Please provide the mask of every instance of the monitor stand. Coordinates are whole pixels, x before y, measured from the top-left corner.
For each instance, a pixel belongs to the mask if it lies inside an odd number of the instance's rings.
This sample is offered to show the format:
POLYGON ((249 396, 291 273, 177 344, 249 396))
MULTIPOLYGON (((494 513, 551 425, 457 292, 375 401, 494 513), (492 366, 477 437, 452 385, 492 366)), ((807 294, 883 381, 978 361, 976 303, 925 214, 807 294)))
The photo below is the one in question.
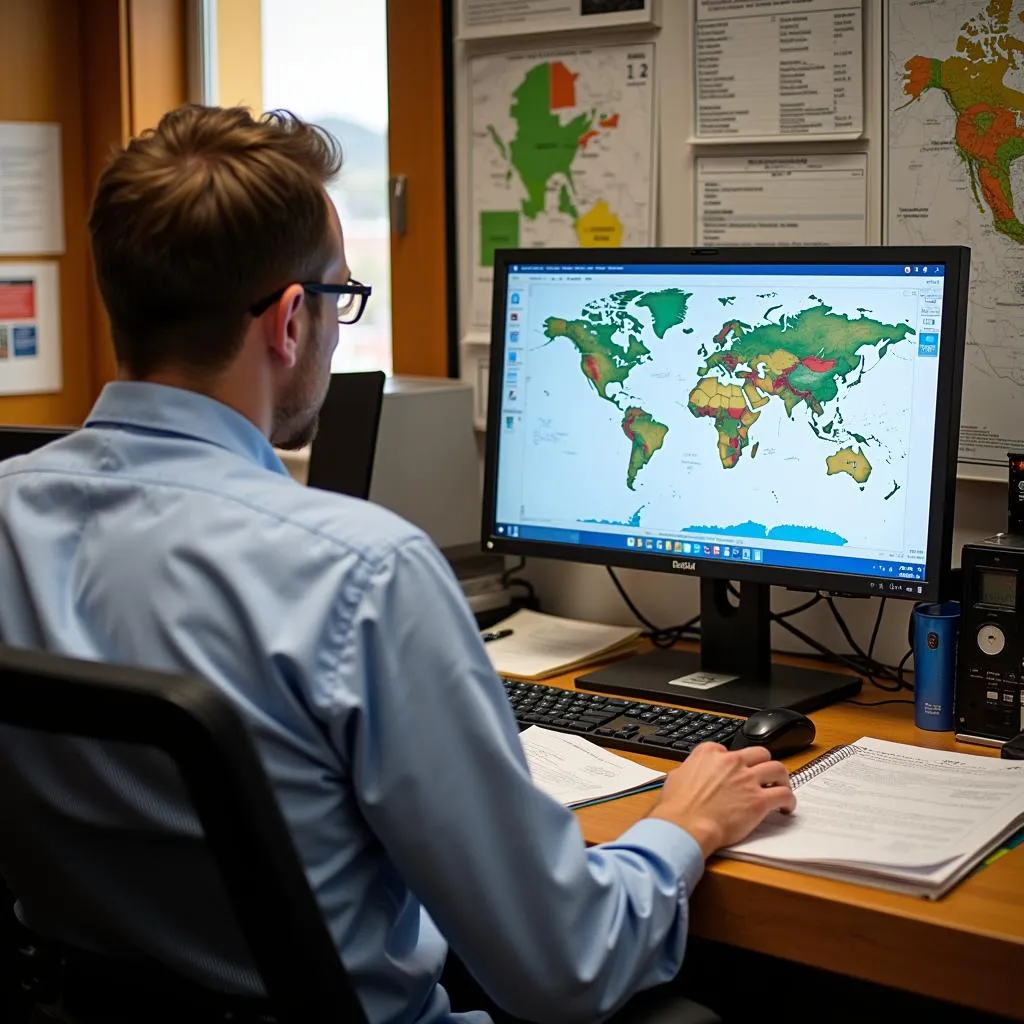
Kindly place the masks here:
POLYGON ((581 689, 616 694, 633 699, 647 699, 723 713, 747 715, 767 707, 786 707, 805 712, 815 710, 856 695, 861 689, 861 679, 832 672, 772 664, 770 640, 770 585, 749 583, 741 585, 739 603, 730 600, 727 580, 701 579, 701 642, 699 654, 672 649, 659 649, 621 661, 575 679, 575 685, 581 689))

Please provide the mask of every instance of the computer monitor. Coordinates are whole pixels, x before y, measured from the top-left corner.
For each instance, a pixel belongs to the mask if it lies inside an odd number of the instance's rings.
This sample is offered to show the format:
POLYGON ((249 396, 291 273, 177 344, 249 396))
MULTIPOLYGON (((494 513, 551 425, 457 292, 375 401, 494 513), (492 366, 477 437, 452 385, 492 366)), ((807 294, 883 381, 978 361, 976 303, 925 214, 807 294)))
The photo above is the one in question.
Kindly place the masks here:
POLYGON ((830 672, 771 665, 769 587, 925 601, 944 595, 949 574, 970 253, 964 247, 801 247, 770 249, 507 250, 496 252, 482 540, 486 550, 700 576, 701 654, 659 649, 577 679, 582 687, 741 713, 778 705, 810 710, 852 695, 861 681, 830 672), (739 584, 739 603, 729 596, 729 580, 739 584))
POLYGON ((332 374, 327 395, 320 412, 318 433, 310 448, 307 482, 308 486, 366 499, 370 492, 386 375, 381 370, 332 374))
POLYGON ((17 456, 31 453, 49 443, 64 437, 76 428, 68 427, 26 426, 0 426, 0 461, 17 456))

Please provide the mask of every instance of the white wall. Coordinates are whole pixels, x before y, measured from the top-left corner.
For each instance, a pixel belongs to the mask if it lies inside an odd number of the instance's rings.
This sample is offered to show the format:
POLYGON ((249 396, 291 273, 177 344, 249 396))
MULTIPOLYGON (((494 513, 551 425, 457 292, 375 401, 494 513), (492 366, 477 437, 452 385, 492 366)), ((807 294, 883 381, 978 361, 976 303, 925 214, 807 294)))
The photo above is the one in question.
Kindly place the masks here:
MULTIPOLYGON (((659 163, 659 244, 688 246, 696 242, 693 164, 696 148, 688 142, 693 126, 691 42, 694 0, 661 0, 661 29, 629 34, 629 39, 655 41, 661 127, 659 163)), ((883 241, 883 128, 884 76, 887 72, 881 18, 882 0, 866 0, 864 11, 865 132, 861 141, 808 144, 799 141, 785 145, 699 146, 702 154, 814 152, 862 152, 868 154, 869 241, 876 245, 883 241)), ((549 612, 610 622, 631 623, 630 615, 603 568, 531 558, 526 572, 549 612)), ((658 625, 671 625, 688 619, 698 612, 697 581, 660 573, 621 570, 620 578, 642 611, 658 625)), ((961 480, 958 485, 953 562, 958 566, 960 546, 1004 529, 1006 512, 1005 485, 961 480)), ((457 42, 455 55, 460 257, 459 284, 464 303, 460 322, 465 325, 471 285, 469 262, 471 251, 468 180, 468 111, 466 105, 467 47, 457 42)), ((876 656, 892 664, 905 653, 909 602, 889 601, 879 638, 876 656)), ((839 601, 855 636, 866 645, 878 607, 876 599, 839 601)), ((842 641, 827 609, 817 608, 794 623, 827 645, 842 649, 842 641)), ((567 35, 529 40, 529 45, 595 43, 600 35, 567 35)), ((799 602, 805 597, 777 591, 772 602, 777 611, 799 602)), ((780 649, 799 650, 796 641, 776 628, 773 643, 780 649)), ((473 51, 484 52, 514 47, 513 41, 473 51)))

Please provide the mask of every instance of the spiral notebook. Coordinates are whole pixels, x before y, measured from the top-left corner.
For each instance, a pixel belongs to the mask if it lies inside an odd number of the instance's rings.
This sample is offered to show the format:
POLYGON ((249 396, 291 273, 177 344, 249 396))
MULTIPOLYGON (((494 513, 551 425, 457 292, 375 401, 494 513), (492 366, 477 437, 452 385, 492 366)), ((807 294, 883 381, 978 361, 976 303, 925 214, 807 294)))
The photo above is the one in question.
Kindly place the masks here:
POLYGON ((793 815, 773 814, 744 841, 720 852, 723 856, 933 899, 944 896, 981 861, 1024 825, 1024 762, 942 751, 864 737, 856 742, 831 749, 791 776, 798 801, 793 815))

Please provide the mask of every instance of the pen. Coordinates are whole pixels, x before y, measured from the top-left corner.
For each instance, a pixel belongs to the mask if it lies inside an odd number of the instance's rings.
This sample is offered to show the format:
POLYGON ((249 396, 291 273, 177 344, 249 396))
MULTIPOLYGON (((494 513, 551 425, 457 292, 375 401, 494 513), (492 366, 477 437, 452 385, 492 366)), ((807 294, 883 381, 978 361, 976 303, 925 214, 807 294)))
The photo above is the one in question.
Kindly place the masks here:
POLYGON ((484 643, 486 643, 504 638, 513 635, 513 629, 503 629, 498 631, 488 632, 481 634, 484 643))

